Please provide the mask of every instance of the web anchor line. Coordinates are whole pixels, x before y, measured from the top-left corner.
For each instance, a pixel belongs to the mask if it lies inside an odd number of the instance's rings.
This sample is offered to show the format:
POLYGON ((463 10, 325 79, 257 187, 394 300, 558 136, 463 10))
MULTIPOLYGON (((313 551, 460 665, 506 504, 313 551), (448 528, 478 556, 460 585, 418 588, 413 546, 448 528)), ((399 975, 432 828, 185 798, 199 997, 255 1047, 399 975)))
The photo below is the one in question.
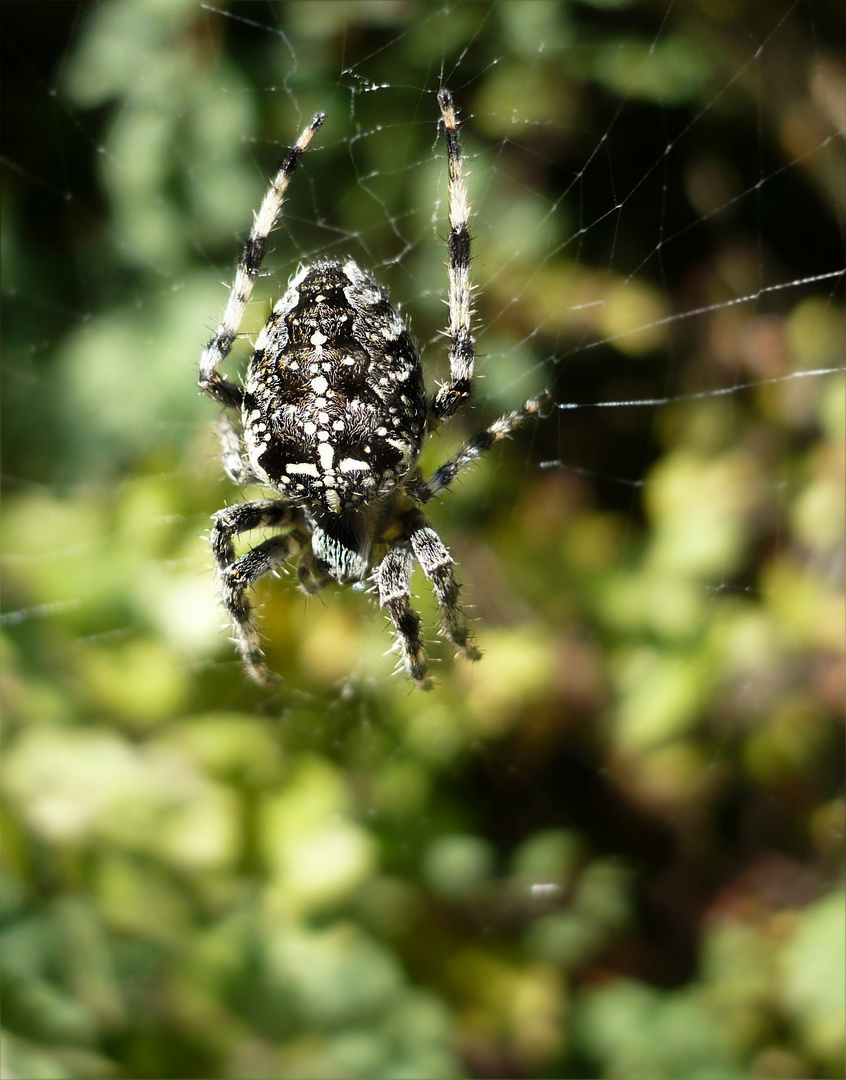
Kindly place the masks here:
POLYGON ((574 410, 596 408, 653 407, 730 395, 740 391, 768 385, 776 384, 802 378, 819 377, 846 373, 846 366, 804 370, 726 387, 668 397, 626 400, 591 402, 567 402, 557 403, 555 407, 561 410, 574 410))
POLYGON ((612 334, 573 350, 574 353, 583 353, 603 345, 617 341, 642 331, 649 330, 681 322, 689 319, 757 301, 767 295, 795 288, 843 278, 846 274, 846 267, 763 287, 752 293, 711 304, 668 315, 657 320, 612 334))

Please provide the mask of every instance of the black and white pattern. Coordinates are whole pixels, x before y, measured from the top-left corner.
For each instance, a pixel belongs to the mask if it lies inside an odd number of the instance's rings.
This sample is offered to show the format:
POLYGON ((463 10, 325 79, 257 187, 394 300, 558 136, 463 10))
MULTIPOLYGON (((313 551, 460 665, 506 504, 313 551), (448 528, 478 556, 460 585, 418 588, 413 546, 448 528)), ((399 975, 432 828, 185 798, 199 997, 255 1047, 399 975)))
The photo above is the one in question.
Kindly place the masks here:
POLYGON ((469 206, 456 110, 449 90, 438 94, 449 168, 449 379, 428 401, 419 356, 407 327, 376 280, 353 261, 323 260, 298 270, 258 338, 243 387, 222 377, 218 371, 236 337, 265 253, 268 235, 278 221, 288 184, 324 115, 316 115, 293 147, 265 196, 238 266, 223 318, 200 359, 199 386, 225 408, 240 410, 240 433, 224 414, 219 427, 224 471, 237 484, 259 483, 277 496, 238 504, 216 513, 210 538, 223 602, 234 625, 235 641, 249 675, 261 684, 271 681, 246 591, 281 562, 296 559, 300 588, 311 594, 333 581, 344 584, 369 581, 392 622, 403 670, 421 688, 429 685, 419 617, 410 603, 410 581, 415 559, 432 585, 442 616, 442 632, 468 659, 479 659, 461 608, 453 558, 418 508, 448 488, 458 472, 548 404, 547 394, 530 401, 474 436, 427 480, 416 466, 428 431, 452 417, 471 397, 475 358, 470 261, 469 206), (261 526, 278 532, 238 559, 232 538, 261 526))

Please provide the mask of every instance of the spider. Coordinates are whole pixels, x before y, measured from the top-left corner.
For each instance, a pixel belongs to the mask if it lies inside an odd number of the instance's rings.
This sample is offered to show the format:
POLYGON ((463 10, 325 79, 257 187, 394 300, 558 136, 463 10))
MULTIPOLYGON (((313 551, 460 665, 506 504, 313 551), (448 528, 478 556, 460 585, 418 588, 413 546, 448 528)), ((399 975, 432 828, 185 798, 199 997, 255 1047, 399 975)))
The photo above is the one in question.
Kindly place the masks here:
POLYGON ((287 560, 296 560, 300 588, 309 595, 333 582, 371 588, 392 621, 401 667, 419 688, 430 686, 418 615, 410 603, 410 582, 415 559, 431 583, 442 616, 442 633, 470 661, 480 657, 461 608, 453 558, 419 508, 448 488, 459 472, 550 402, 545 392, 473 436, 426 480, 416 465, 428 432, 453 416, 471 397, 475 356, 470 260, 469 207, 457 112, 450 91, 441 88, 438 98, 449 169, 448 303, 449 379, 428 399, 417 349, 407 326, 373 276, 351 260, 324 259, 298 269, 258 337, 243 387, 219 375, 218 369, 232 348, 294 171, 326 115, 317 113, 289 152, 263 200, 238 265, 224 314, 200 360, 199 387, 226 409, 240 412, 240 434, 224 413, 218 425, 224 471, 237 484, 257 483, 273 490, 273 497, 249 500, 216 512, 210 538, 222 600, 234 626, 234 639, 247 673, 260 684, 272 682, 246 593, 256 581, 287 560), (275 533, 238 558, 233 543, 235 536, 264 526, 275 533))

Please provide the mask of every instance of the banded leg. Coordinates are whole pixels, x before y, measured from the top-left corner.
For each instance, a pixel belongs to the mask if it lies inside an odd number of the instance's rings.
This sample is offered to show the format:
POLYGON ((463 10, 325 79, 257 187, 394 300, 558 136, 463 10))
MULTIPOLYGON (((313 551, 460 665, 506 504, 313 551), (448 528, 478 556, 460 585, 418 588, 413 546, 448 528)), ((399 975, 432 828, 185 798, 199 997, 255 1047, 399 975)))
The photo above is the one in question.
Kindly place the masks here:
POLYGON ((210 542, 217 569, 222 601, 232 619, 236 643, 247 673, 259 684, 269 684, 272 679, 266 667, 258 633, 251 616, 251 607, 245 593, 255 582, 295 552, 299 545, 299 537, 285 534, 272 537, 236 560, 233 541, 234 536, 259 527, 288 525, 297 519, 295 510, 278 500, 258 500, 233 506, 217 512, 211 533, 210 542))
POLYGON ((410 603, 410 581, 414 562, 410 552, 400 547, 394 547, 387 553, 373 575, 378 594, 380 606, 386 609, 393 623, 403 666, 408 676, 422 689, 429 689, 430 681, 426 674, 426 661, 420 634, 420 617, 410 603))
POLYGON ((551 396, 546 392, 528 401, 520 408, 501 417, 486 429, 473 436, 427 480, 412 480, 407 486, 408 492, 415 501, 425 504, 449 487, 459 472, 477 460, 495 443, 505 438, 531 418, 539 414, 553 403, 551 396))
POLYGON ((296 553, 299 544, 295 536, 282 534, 272 537, 253 548, 233 564, 226 567, 220 574, 222 600, 233 621, 234 639, 247 673, 257 684, 268 685, 278 680, 271 674, 267 668, 257 629, 252 619, 252 608, 245 594, 259 579, 296 553))
POLYGON ((443 632, 469 660, 479 660, 481 654, 470 637, 465 616, 459 605, 459 586, 454 573, 454 560, 436 532, 421 514, 415 512, 409 516, 410 531, 409 538, 414 554, 424 573, 432 584, 443 620, 443 632))
POLYGON ((451 93, 442 88, 438 94, 446 145, 449 175, 448 193, 450 228, 448 240, 449 316, 448 336, 450 344, 449 355, 450 373, 448 382, 439 388, 433 399, 430 410, 433 426, 451 417, 471 396, 475 358, 475 340, 471 332, 472 316, 472 289, 469 276, 471 252, 471 242, 468 225, 470 211, 466 183, 466 178, 458 128, 457 114, 451 93))
POLYGON ((240 386, 222 377, 217 370, 230 351, 239 329, 266 251, 267 238, 277 222, 291 177, 315 133, 325 121, 325 115, 319 112, 302 133, 274 178, 257 214, 238 266, 223 316, 201 357, 199 368, 199 386, 221 404, 228 407, 240 407, 243 400, 243 392, 240 386))
POLYGON ((221 414, 218 423, 218 435, 221 447, 222 462, 225 473, 235 484, 245 484, 261 482, 261 478, 255 472, 250 462, 244 457, 241 439, 240 435, 230 421, 226 414, 221 414))

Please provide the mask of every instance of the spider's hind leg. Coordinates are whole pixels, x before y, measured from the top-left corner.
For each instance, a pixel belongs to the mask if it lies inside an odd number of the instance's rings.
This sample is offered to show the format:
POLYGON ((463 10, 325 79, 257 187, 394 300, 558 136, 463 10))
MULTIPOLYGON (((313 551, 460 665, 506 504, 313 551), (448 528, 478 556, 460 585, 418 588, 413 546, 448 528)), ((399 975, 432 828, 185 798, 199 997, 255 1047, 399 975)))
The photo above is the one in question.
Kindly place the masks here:
POLYGON ((232 506, 217 513, 210 536, 210 542, 217 569, 222 601, 232 620, 235 640, 245 668, 250 677, 259 684, 271 684, 274 680, 267 668, 257 629, 252 618, 252 609, 245 593, 254 583, 296 552, 300 544, 299 536, 284 533, 269 538, 236 560, 232 537, 259 527, 277 527, 291 524, 296 521, 296 511, 279 500, 257 500, 232 506))
POLYGON ((420 617, 410 604, 410 582, 414 559, 408 550, 399 546, 390 549, 374 572, 373 579, 378 595, 380 606, 386 609, 393 623, 402 663, 406 673, 421 689, 428 689, 431 684, 427 671, 426 659, 420 635, 420 617))
POLYGON ((454 560, 436 532, 419 512, 413 511, 409 516, 409 538, 414 554, 424 573, 432 584, 443 621, 442 632, 462 653, 469 660, 479 660, 481 655, 470 634, 465 614, 459 603, 460 588, 454 573, 454 560))

